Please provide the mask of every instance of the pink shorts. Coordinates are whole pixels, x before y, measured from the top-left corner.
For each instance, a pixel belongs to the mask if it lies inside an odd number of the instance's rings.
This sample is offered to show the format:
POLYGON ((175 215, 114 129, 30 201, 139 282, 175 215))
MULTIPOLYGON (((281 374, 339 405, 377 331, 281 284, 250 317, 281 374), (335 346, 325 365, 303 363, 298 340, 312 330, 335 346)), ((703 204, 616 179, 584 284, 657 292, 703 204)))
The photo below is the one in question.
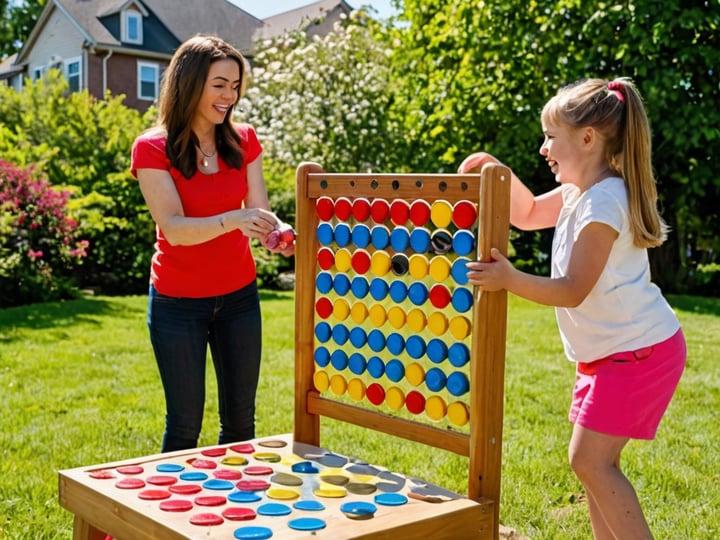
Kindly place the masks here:
POLYGON ((634 351, 617 353, 589 363, 578 362, 569 421, 591 430, 611 435, 639 439, 653 439, 678 384, 686 363, 686 343, 681 329, 674 336, 655 345, 634 351))

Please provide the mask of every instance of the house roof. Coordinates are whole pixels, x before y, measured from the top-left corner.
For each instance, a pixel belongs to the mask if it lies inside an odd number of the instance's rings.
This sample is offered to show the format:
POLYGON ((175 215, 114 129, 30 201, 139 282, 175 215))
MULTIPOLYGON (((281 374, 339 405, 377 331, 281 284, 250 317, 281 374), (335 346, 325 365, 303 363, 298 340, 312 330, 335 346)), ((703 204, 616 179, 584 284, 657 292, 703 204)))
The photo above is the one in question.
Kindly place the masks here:
POLYGON ((317 1, 267 18, 262 21, 262 28, 256 36, 266 39, 277 37, 288 31, 292 31, 304 28, 314 21, 323 18, 339 7, 348 14, 353 9, 345 0, 317 0, 317 1))

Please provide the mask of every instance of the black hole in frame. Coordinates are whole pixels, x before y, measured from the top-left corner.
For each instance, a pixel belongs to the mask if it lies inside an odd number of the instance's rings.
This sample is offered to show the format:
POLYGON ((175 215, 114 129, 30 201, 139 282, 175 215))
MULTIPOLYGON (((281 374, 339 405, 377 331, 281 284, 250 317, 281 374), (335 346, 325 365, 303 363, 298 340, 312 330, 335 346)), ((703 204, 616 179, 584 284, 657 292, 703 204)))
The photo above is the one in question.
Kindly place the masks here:
POLYGON ((355 182, 354 180, 350 180, 350 182, 349 182, 351 187, 355 187, 355 182))
POLYGON ((461 182, 460 186, 462 191, 466 191, 468 188, 468 184, 465 182, 461 182))
POLYGON ((415 184, 417 188, 422 188, 423 186, 423 181, 421 180, 417 180, 415 184))
POLYGON ((321 180, 320 183, 320 187, 323 189, 327 189, 328 185, 328 184, 327 180, 321 180))
POLYGON ((392 189, 394 190, 398 190, 399 188, 399 181, 397 180, 393 180, 392 183, 392 189))
POLYGON ((379 186, 379 184, 377 180, 375 179, 373 179, 370 184, 371 188, 373 189, 377 189, 379 186))
POLYGON ((439 189, 441 192, 445 192, 447 189, 447 184, 445 181, 441 181, 439 184, 439 189))

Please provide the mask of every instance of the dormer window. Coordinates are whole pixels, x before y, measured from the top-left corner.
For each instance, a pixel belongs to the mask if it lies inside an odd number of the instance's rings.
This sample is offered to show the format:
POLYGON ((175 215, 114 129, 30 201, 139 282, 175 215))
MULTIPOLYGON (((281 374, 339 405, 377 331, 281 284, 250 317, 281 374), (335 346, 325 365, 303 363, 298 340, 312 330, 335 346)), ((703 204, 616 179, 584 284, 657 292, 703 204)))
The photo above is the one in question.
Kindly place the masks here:
POLYGON ((132 10, 125 10, 122 15, 122 41, 128 43, 141 45, 143 41, 143 34, 142 15, 140 12, 132 10))

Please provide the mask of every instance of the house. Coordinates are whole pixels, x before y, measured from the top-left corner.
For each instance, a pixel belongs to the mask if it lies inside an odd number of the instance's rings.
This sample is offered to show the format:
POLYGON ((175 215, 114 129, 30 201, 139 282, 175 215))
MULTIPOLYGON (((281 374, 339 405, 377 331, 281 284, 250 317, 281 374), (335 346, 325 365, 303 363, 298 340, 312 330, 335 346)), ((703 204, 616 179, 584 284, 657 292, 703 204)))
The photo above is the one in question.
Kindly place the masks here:
POLYGON ((198 33, 216 34, 231 43, 251 60, 257 39, 274 37, 286 31, 306 27, 309 34, 329 31, 336 20, 352 10, 343 0, 321 0, 283 14, 260 20, 228 0, 64 0, 48 0, 35 26, 18 54, 0 63, 0 80, 20 90, 25 79, 38 80, 48 68, 61 69, 73 91, 86 89, 101 100, 109 90, 113 95, 125 95, 124 104, 143 112, 154 103, 159 93, 160 79, 174 52, 183 41, 198 33))

